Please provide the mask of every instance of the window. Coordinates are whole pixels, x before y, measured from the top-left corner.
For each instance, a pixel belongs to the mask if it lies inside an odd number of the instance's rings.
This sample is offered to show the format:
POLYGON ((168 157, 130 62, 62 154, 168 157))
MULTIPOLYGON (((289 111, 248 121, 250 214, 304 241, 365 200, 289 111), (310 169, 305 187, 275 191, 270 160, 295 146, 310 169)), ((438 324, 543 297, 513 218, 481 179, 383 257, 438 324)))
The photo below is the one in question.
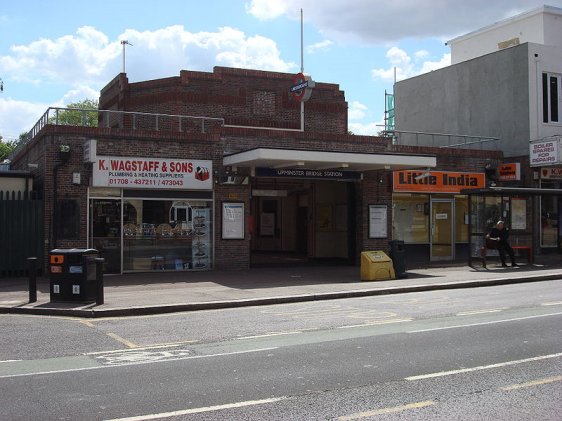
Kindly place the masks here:
POLYGON ((543 122, 546 123, 552 122, 556 123, 560 121, 559 111, 560 107, 560 90, 562 86, 562 75, 543 73, 542 76, 542 92, 543 98, 542 102, 543 112, 543 122))

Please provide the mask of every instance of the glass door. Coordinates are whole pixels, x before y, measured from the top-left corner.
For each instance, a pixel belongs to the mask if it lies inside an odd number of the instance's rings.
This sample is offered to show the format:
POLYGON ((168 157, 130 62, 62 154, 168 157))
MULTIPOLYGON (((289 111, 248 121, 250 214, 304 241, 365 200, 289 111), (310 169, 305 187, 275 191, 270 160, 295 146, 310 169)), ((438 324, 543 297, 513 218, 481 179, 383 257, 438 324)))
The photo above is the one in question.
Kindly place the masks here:
POLYGON ((105 260, 105 265, 104 272, 114 274, 121 273, 121 199, 90 199, 90 241, 91 247, 98 250, 100 254, 105 260))
POLYGON ((431 209, 430 213, 431 217, 430 250, 430 261, 448 260, 452 260, 454 256, 454 212, 453 201, 449 199, 431 199, 431 209))

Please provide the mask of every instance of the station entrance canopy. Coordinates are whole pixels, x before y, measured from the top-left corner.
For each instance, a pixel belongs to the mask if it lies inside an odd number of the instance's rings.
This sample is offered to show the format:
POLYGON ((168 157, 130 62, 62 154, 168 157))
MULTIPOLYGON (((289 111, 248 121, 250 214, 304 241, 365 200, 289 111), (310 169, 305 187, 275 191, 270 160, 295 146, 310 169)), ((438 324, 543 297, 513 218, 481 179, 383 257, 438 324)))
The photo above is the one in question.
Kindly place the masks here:
POLYGON ((418 155, 395 153, 361 153, 333 152, 306 150, 266 148, 257 148, 225 156, 222 165, 234 167, 250 167, 254 175, 276 176, 271 170, 299 170, 324 171, 329 170, 343 172, 358 173, 366 171, 383 170, 426 169, 436 167, 436 157, 432 155, 418 155), (269 171, 262 170, 267 168, 269 171))

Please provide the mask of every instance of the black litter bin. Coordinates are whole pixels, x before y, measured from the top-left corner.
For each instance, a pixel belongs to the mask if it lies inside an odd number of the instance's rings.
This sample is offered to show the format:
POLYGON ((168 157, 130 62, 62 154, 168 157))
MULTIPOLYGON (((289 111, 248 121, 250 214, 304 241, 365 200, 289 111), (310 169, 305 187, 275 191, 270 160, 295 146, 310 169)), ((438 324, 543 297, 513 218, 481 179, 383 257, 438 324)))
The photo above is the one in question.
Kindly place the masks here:
POLYGON ((398 240, 393 240, 389 242, 390 249, 389 256, 393 262, 394 271, 397 278, 401 278, 406 277, 405 258, 404 241, 398 240))
POLYGON ((55 302, 89 302, 96 301, 96 267, 95 258, 99 255, 96 249, 75 249, 54 249, 50 251, 50 301, 55 302))

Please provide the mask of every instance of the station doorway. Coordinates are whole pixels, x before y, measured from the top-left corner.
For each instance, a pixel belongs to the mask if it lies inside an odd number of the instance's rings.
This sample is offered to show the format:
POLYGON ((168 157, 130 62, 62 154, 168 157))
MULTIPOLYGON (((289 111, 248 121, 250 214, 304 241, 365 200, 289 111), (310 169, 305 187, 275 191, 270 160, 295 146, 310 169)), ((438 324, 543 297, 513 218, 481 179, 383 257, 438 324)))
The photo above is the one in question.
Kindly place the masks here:
POLYGON ((251 267, 271 266, 328 264, 335 265, 354 264, 356 255, 356 183, 339 181, 299 180, 257 178, 253 181, 251 208, 252 231, 251 244, 251 267))

